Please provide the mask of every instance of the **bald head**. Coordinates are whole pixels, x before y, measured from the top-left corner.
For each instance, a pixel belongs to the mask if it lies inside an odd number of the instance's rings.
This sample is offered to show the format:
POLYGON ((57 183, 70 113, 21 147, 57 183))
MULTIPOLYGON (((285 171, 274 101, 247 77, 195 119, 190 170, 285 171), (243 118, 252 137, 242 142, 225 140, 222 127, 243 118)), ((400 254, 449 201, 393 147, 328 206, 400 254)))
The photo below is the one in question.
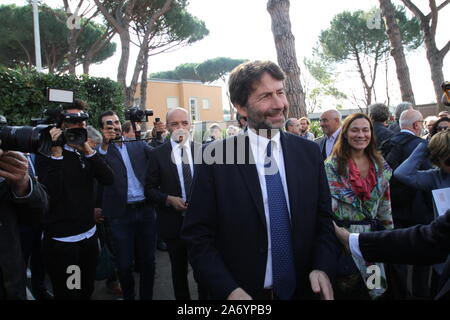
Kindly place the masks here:
POLYGON ((401 129, 405 129, 410 131, 414 133, 418 136, 421 135, 423 128, 423 118, 422 114, 418 111, 413 109, 409 109, 402 112, 400 116, 399 123, 401 129))
POLYGON ((174 115, 178 116, 182 116, 183 113, 185 117, 186 117, 190 124, 189 114, 187 110, 183 108, 177 107, 178 108, 173 108, 168 111, 166 115, 166 123, 169 123, 171 119, 174 115))
POLYGON ((324 112, 320 117, 320 125, 324 133, 328 136, 330 136, 334 134, 338 129, 341 125, 341 114, 336 110, 332 109, 324 112))

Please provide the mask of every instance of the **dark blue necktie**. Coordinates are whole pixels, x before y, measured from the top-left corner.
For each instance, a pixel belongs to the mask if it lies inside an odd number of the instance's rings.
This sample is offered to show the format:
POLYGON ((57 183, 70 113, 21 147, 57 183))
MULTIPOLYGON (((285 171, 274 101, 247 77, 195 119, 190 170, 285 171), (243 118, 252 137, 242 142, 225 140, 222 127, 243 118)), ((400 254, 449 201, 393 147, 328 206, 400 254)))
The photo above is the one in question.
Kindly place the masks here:
POLYGON ((279 299, 284 300, 292 298, 296 287, 296 280, 293 253, 292 235, 290 219, 285 195, 280 175, 277 164, 272 154, 272 141, 269 141, 265 161, 265 177, 268 200, 271 236, 272 265, 273 283, 273 287, 274 293, 279 299))
POLYGON ((192 183, 192 176, 191 169, 189 163, 188 153, 187 152, 186 147, 182 146, 181 149, 182 169, 184 184, 186 196, 186 201, 190 200, 189 199, 192 183))

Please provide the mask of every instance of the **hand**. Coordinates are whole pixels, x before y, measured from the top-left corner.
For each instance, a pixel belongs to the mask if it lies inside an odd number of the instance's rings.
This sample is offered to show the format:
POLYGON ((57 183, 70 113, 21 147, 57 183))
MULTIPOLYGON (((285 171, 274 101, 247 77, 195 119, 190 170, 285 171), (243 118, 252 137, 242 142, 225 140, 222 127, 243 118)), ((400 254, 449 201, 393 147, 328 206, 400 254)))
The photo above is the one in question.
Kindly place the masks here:
POLYGON ((335 228, 335 233, 340 242, 342 243, 345 248, 346 252, 350 253, 349 242, 349 237, 350 233, 344 228, 340 227, 337 226, 333 220, 334 230, 335 228))
POLYGON ((253 300, 251 296, 246 293, 242 288, 237 288, 231 292, 227 298, 227 300, 253 300))
POLYGON ((94 221, 97 223, 103 223, 104 221, 104 216, 102 214, 102 209, 100 208, 94 208, 94 221))
POLYGON ((154 127, 152 131, 152 136, 155 137, 157 136, 157 133, 161 133, 161 134, 165 132, 166 130, 166 126, 164 122, 158 121, 160 122, 154 122, 154 127))
POLYGON ((69 144, 67 145, 77 150, 81 153, 85 155, 89 155, 93 153, 94 153, 94 151, 90 146, 88 142, 86 142, 82 145, 77 145, 69 144))
POLYGON ((187 207, 184 200, 181 198, 169 195, 167 198, 166 203, 166 205, 171 206, 176 210, 179 211, 183 211, 187 210, 187 207))
POLYGON ((311 285, 312 291, 317 294, 320 293, 322 301, 323 300, 334 300, 333 291, 331 283, 326 273, 322 271, 318 270, 314 270, 310 273, 309 277, 311 285))
MULTIPOLYGON (((61 135, 62 134, 62 130, 58 128, 54 127, 49 131, 52 139, 52 142, 56 142, 61 135)), ((63 149, 62 151, 62 146, 52 146, 52 156, 57 157, 61 157, 62 155, 63 149)))
POLYGON ((9 183, 14 194, 20 197, 26 195, 29 190, 29 186, 28 161, 22 154, 18 152, 9 151, 3 152, 0 148, 0 176, 6 179, 7 182, 9 183))

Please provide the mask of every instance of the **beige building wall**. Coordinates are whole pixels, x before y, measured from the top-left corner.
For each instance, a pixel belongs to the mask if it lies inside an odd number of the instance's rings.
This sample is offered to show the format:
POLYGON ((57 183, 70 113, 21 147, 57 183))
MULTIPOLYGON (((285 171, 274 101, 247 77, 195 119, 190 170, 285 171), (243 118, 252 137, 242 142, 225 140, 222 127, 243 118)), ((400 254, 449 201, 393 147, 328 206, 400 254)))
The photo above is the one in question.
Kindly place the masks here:
MULTIPOLYGON (((199 82, 154 80, 149 80, 147 88, 147 98, 146 109, 152 109, 154 112, 154 117, 158 117, 165 121, 165 116, 169 108, 178 106, 185 108, 190 112, 192 121, 223 121, 224 116, 222 102, 222 89, 220 86, 206 85, 199 82)), ((138 103, 140 96, 140 84, 138 84, 138 89, 135 95, 135 102, 138 103)))

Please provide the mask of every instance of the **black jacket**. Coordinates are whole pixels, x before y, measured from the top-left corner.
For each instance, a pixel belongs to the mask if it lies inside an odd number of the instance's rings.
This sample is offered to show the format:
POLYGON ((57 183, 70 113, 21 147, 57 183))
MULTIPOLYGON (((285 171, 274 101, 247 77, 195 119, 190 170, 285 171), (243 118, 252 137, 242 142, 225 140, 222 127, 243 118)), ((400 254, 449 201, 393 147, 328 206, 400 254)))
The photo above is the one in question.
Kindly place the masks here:
POLYGON ((394 132, 393 132, 386 127, 382 122, 376 122, 374 121, 373 123, 375 139, 376 139, 377 148, 380 149, 381 143, 386 140, 390 138, 394 135, 394 132))
POLYGON ((0 181, 0 300, 6 299, 10 300, 15 299, 26 299, 26 290, 25 292, 26 278, 25 267, 21 248, 19 228, 18 224, 39 224, 43 214, 48 208, 48 201, 47 194, 41 185, 32 178, 33 190, 30 196, 24 199, 16 199, 11 192, 10 188, 6 181, 0 181))
POLYGON ((100 184, 109 185, 114 182, 114 176, 112 171, 103 158, 98 153, 91 157, 85 157, 64 149, 62 160, 56 160, 41 156, 36 156, 36 171, 40 181, 47 189, 50 199, 50 209, 44 218, 44 231, 46 236, 51 237, 65 237, 80 234, 87 231, 95 225, 93 214, 96 200, 95 185, 95 178, 100 184))
POLYGON ((438 218, 429 225, 421 225, 404 229, 388 231, 365 233, 359 234, 359 245, 363 256, 366 261, 375 262, 384 262, 400 264, 427 265, 445 262, 444 270, 440 278, 438 290, 437 299, 450 299, 450 209, 444 215, 438 218))
MULTIPOLYGON (((164 239, 172 239, 179 236, 183 220, 182 212, 177 211, 172 207, 165 206, 166 200, 168 195, 179 197, 182 196, 181 186, 176 164, 171 160, 172 146, 170 141, 153 150, 150 154, 150 161, 147 169, 145 186, 144 188, 146 197, 152 204, 156 208, 158 215, 157 223, 159 235, 164 239)), ((201 145, 197 143, 195 148, 192 142, 191 147, 192 154, 195 150, 201 151, 201 145)), ((195 158, 193 154, 193 160, 195 158)))

